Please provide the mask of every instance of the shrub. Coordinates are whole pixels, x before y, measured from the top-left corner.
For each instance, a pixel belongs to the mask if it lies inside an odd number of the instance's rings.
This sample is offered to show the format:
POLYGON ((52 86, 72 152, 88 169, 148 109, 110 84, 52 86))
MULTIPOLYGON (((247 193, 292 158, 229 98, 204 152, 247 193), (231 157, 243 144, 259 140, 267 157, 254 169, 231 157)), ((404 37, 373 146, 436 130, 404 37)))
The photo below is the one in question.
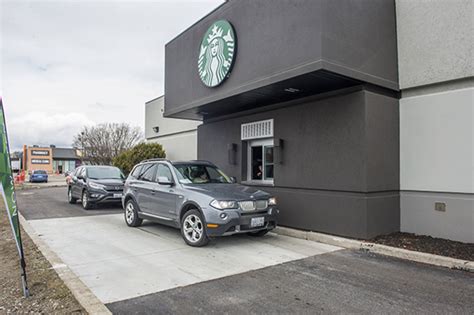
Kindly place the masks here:
POLYGON ((165 158, 166 154, 161 144, 155 143, 141 143, 126 151, 125 151, 116 157, 113 161, 113 165, 120 168, 127 176, 134 166, 140 162, 146 159, 159 158, 165 158))

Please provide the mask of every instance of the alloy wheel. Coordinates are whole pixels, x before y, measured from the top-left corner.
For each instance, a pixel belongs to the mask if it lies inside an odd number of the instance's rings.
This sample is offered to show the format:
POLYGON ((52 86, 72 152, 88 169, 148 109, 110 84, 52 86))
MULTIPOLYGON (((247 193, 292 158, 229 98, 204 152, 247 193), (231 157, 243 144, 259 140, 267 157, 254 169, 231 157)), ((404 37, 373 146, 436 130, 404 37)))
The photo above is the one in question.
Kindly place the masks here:
POLYGON ((127 223, 130 225, 133 223, 134 217, 134 207, 132 202, 129 202, 126 207, 126 211, 125 215, 127 223))
POLYGON ((183 222, 183 229, 186 239, 192 243, 197 243, 201 239, 203 235, 204 229, 203 223, 199 217, 193 214, 186 217, 186 218, 183 222))
POLYGON ((84 191, 82 197, 82 204, 84 208, 87 208, 88 206, 88 198, 87 193, 88 192, 84 191))

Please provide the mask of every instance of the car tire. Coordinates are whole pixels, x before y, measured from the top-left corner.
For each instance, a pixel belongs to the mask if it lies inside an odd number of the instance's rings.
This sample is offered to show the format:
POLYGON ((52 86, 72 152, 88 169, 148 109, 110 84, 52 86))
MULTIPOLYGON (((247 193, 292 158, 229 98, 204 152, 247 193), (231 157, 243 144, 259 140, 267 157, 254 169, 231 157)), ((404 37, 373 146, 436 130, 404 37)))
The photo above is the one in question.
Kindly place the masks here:
POLYGON ((205 222, 200 212, 196 209, 191 209, 185 213, 181 221, 181 233, 184 240, 189 246, 197 247, 201 247, 207 245, 209 241, 206 231, 205 222))
POLYGON ((270 230, 266 229, 262 230, 254 232, 248 232, 247 235, 255 237, 261 237, 267 234, 270 230))
POLYGON ((89 195, 87 191, 88 190, 84 190, 82 194, 82 198, 81 201, 82 207, 86 210, 88 210, 92 208, 92 205, 90 201, 89 200, 89 195))
POLYGON ((126 224, 130 227, 137 227, 141 225, 143 221, 143 219, 139 218, 138 213, 138 207, 134 200, 132 199, 131 199, 126 202, 125 207, 124 216, 126 224))
POLYGON ((72 190, 70 187, 68 190, 68 202, 71 204, 75 204, 77 202, 77 198, 74 198, 72 195, 72 190))

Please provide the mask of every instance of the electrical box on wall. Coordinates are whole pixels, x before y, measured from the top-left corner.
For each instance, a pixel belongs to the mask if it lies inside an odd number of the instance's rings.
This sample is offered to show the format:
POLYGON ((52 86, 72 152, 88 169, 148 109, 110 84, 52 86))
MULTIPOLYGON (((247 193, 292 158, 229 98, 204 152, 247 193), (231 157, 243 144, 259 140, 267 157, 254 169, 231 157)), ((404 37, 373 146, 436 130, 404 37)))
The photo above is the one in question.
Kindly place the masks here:
POLYGON ((442 202, 435 202, 435 209, 436 211, 445 212, 446 210, 446 203, 442 202))

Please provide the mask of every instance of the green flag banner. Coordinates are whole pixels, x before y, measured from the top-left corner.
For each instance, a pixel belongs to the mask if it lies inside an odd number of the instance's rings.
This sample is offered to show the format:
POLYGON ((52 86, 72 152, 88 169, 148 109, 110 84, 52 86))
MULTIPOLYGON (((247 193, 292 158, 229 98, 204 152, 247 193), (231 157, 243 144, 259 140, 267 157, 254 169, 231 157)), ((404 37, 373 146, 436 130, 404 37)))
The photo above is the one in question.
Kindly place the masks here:
POLYGON ((26 277, 25 263, 21 238, 19 220, 12 172, 11 167, 9 147, 2 99, 0 96, 0 149, 1 147, 0 156, 0 196, 3 200, 4 207, 5 207, 14 236, 20 259, 21 275, 24 294, 27 298, 29 294, 27 286, 26 277))

